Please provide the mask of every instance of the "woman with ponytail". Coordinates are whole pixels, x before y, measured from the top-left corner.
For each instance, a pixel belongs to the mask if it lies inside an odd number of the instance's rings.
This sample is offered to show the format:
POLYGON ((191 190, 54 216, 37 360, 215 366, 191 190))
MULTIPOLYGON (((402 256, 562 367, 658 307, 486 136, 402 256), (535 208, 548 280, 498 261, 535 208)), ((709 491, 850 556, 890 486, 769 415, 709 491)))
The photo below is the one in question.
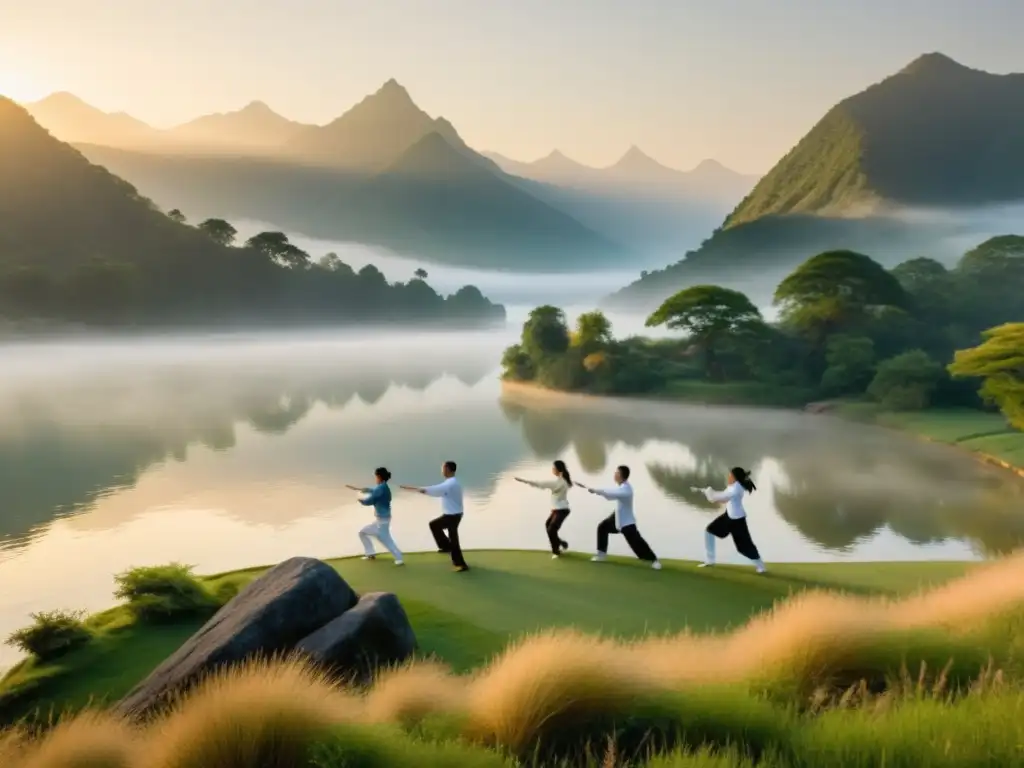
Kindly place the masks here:
POLYGON ((532 481, 516 477, 515 480, 533 487, 550 491, 551 495, 550 513, 545 526, 552 552, 552 558, 558 558, 562 551, 568 549, 569 543, 559 537, 560 528, 570 513, 567 497, 568 490, 573 486, 570 473, 562 460, 555 460, 552 466, 553 479, 546 481, 532 481))
POLYGON ((706 558, 700 567, 714 566, 715 561, 716 539, 724 539, 731 536, 738 552, 745 557, 754 562, 757 572, 764 573, 766 568, 751 537, 742 500, 745 494, 751 493, 757 489, 748 472, 740 467, 735 467, 728 473, 727 486, 724 491, 716 491, 711 488, 692 489, 703 493, 709 501, 726 503, 726 510, 708 525, 705 532, 706 558))
POLYGON ((392 475, 386 467, 379 467, 374 470, 375 486, 363 488, 348 484, 350 489, 366 495, 358 500, 362 505, 374 507, 374 521, 359 531, 359 537, 364 547, 364 560, 375 560, 376 554, 372 539, 377 539, 393 556, 396 567, 403 565, 403 556, 391 535, 390 530, 392 515, 391 505, 392 497, 388 482, 392 475))

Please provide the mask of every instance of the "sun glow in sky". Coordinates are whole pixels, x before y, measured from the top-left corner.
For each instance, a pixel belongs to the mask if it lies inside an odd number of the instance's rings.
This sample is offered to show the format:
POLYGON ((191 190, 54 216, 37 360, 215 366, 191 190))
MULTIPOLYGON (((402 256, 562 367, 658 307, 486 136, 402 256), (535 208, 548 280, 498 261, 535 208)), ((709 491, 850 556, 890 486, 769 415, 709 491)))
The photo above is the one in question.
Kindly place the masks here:
POLYGON ((938 50, 969 66, 996 73, 1024 72, 1023 0, 458 0, 35 0, 0 0, 0 91, 22 101, 65 90, 108 112, 124 111, 162 128, 205 114, 236 109, 257 98, 295 121, 326 123, 394 77, 430 115, 447 117, 471 146, 527 161, 556 149, 597 166, 614 162, 632 143, 675 168, 690 168, 709 156, 747 173, 767 171, 832 105, 903 67, 921 54, 938 50))
POLYGON ((5 60, 1 51, 0 54, 0 95, 20 102, 34 100, 44 97, 50 91, 38 82, 24 70, 5 60))

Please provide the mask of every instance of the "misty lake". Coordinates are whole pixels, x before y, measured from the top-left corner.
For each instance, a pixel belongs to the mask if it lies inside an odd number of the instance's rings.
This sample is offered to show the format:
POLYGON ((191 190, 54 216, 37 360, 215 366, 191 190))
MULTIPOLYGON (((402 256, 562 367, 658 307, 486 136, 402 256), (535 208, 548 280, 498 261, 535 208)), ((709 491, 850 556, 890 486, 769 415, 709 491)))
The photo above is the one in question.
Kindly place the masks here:
MULTIPOLYGON (((632 466, 639 526, 662 558, 700 558, 703 528, 716 512, 688 491, 691 485, 722 484, 726 468, 737 463, 752 469, 760 490, 749 499, 750 527, 766 561, 973 559, 1003 551, 1024 541, 1024 485, 1010 474, 984 467, 960 452, 876 429, 800 413, 502 394, 496 363, 514 331, 448 334, 323 334, 204 337, 6 345, 0 411, 0 637, 26 623, 29 612, 58 608, 97 610, 112 604, 112 574, 132 566, 180 561, 211 572, 279 561, 292 555, 339 556, 360 552, 356 533, 370 514, 343 485, 371 483, 373 467, 384 464, 395 474, 391 485, 434 483, 443 459, 457 460, 468 512, 461 531, 466 548, 544 548, 547 495, 514 482, 512 476, 547 478, 551 460, 562 457, 582 483, 609 484, 615 464, 632 466)), ((436 500, 395 490, 393 533, 406 552, 434 549, 425 522, 438 513, 436 500)), ((576 489, 563 535, 577 551, 592 552, 595 526, 610 504, 576 489)), ((740 562, 728 542, 720 548, 723 562, 740 562)), ((0 648, 0 668, 12 662, 14 651, 0 648)), ((624 541, 612 540, 612 553, 626 554, 624 541)))

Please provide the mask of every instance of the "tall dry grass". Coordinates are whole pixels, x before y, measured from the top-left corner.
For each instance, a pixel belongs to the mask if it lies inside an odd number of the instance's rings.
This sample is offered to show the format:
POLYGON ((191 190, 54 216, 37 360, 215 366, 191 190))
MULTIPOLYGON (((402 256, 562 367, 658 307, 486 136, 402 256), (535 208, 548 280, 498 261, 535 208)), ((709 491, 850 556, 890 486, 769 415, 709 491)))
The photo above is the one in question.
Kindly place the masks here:
POLYGON ((330 680, 311 666, 301 661, 284 662, 260 660, 239 668, 213 675, 180 700, 168 714, 142 733, 147 746, 145 759, 140 763, 147 768, 235 768, 299 768, 308 765, 314 747, 330 738, 333 727, 356 719, 360 712, 360 700, 333 685, 330 680))
POLYGON ((12 762, 5 760, 3 766, 15 765, 19 768, 133 768, 137 763, 140 745, 137 733, 121 720, 101 713, 91 712, 59 724, 43 739, 32 742, 24 742, 12 756, 12 762))
MULTIPOLYGON (((257 662, 211 677, 186 696, 161 720, 139 731, 94 714, 64 725, 3 764, 18 768, 55 765, 120 766, 127 768, 297 768, 329 755, 316 765, 403 765, 438 747, 401 739, 457 740, 493 750, 473 753, 487 765, 505 764, 502 752, 534 765, 568 759, 601 765, 602 755, 613 754, 623 763, 675 747, 685 749, 663 765, 737 765, 751 758, 778 765, 801 765, 796 755, 835 747, 836 766, 866 742, 883 750, 907 747, 898 735, 889 746, 864 736, 884 723, 900 723, 901 735, 917 729, 922 738, 939 739, 962 712, 1006 725, 1006 716, 994 714, 1009 707, 1024 719, 1024 697, 976 689, 960 710, 957 701, 976 679, 1024 684, 1019 667, 1024 610, 1024 553, 979 568, 958 581, 902 599, 868 598, 812 591, 792 598, 733 632, 716 635, 683 634, 627 642, 568 631, 547 632, 518 641, 486 667, 471 675, 455 675, 436 663, 416 663, 384 673, 369 690, 343 690, 301 661, 257 662), (60 763, 46 755, 71 754, 76 748, 94 762, 60 763), (846 704, 844 709, 813 709, 822 702, 846 704)), ((447 745, 448 763, 473 764, 464 747, 447 745)), ((8 746, 16 752, 18 739, 11 735, 8 746)))

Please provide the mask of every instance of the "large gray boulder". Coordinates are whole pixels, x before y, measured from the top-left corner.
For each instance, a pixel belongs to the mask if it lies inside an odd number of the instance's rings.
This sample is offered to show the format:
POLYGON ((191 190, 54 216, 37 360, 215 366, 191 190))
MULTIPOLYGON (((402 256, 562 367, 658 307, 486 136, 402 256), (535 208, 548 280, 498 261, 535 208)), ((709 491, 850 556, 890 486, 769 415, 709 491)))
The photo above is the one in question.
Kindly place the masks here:
POLYGON ((378 667, 403 661, 412 655, 416 648, 415 634, 404 610, 397 597, 390 593, 369 593, 361 597, 356 606, 325 625, 298 643, 295 651, 350 681, 366 682, 378 667))
POLYGON ((171 697, 214 669, 255 656, 266 656, 288 651, 300 640, 353 607, 358 601, 356 594, 334 569, 319 560, 308 558, 293 558, 281 563, 253 582, 222 608, 193 636, 126 696, 118 705, 119 712, 130 718, 145 717, 166 704, 171 697))

